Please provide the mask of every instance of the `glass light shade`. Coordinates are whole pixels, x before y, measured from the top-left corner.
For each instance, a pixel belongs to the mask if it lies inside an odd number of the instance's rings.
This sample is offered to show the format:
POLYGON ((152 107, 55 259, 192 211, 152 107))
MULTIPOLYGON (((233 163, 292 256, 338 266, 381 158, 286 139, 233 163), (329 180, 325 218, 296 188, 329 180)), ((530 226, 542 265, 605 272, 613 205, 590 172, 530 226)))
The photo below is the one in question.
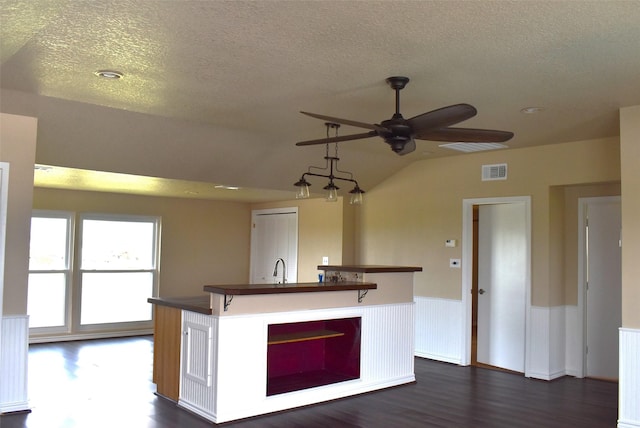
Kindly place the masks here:
POLYGON ((333 187, 332 187, 330 188, 329 188, 327 193, 326 200, 328 202, 336 202, 338 199, 337 188, 333 187))
POLYGON ((304 199, 309 198, 310 194, 309 193, 309 186, 307 185, 301 185, 297 187, 296 194, 296 199, 304 199))
POLYGON ((352 192, 350 198, 350 204, 355 205, 361 205, 363 201, 362 193, 360 192, 352 192))
POLYGON ((355 205, 361 205, 363 202, 363 194, 366 192, 359 188, 358 184, 356 183, 355 187, 349 192, 351 195, 350 200, 350 204, 355 205))
POLYGON ((338 190, 340 189, 333 183, 333 181, 330 181, 328 185, 323 188, 323 189, 327 191, 326 200, 328 202, 336 202, 338 199, 337 189, 338 190))
POLYGON ((309 198, 310 195, 309 190, 310 183, 306 182, 304 176, 297 182, 293 185, 297 187, 296 192, 296 199, 304 199, 309 198))

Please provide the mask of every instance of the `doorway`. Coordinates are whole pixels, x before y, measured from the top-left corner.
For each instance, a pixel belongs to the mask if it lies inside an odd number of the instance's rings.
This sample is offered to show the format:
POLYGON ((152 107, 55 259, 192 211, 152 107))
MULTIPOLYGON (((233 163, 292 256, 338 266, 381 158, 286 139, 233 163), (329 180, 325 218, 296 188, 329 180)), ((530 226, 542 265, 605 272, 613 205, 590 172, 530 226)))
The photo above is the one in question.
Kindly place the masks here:
POLYGON ((296 206, 291 208, 256 210, 252 211, 250 282, 255 284, 260 283, 273 283, 282 282, 282 277, 287 283, 297 282, 298 227, 298 211, 296 206), (285 263, 275 264, 281 258, 285 263), (277 277, 273 276, 277 271, 277 277))
POLYGON ((528 363, 527 346, 529 334, 530 290, 531 283, 530 266, 531 238, 530 197, 472 199, 463 201, 463 257, 462 272, 463 304, 465 308, 465 350, 463 364, 485 365, 526 374, 528 363))
POLYGON ((579 312, 584 315, 583 340, 583 375, 589 377, 617 381, 619 376, 618 361, 619 346, 618 341, 619 335, 618 330, 621 326, 621 202, 620 196, 608 197, 579 198, 579 222, 580 226, 579 245, 580 274, 579 279, 579 312))

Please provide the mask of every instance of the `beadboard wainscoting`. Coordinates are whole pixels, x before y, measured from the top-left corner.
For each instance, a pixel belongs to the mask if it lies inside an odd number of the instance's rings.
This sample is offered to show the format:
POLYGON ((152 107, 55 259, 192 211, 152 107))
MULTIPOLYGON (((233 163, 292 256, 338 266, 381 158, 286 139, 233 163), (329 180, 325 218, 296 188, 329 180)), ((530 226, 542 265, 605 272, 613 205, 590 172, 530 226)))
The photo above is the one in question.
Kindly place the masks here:
POLYGON ((530 320, 530 336, 528 345, 529 363, 526 375, 533 378, 545 380, 555 379, 566 374, 565 364, 566 342, 566 315, 564 306, 549 307, 540 307, 532 306, 530 320))
POLYGON ((415 381, 413 351, 415 332, 414 302, 356 307, 217 317, 183 311, 182 361, 179 405, 213 422, 218 423, 274 412, 372 391, 415 381), (352 380, 267 396, 267 354, 269 325, 346 318, 361 317, 361 350, 360 378, 352 380))
POLYGON ((5 316, 0 319, 1 324, 0 363, 0 414, 29 410, 27 383, 28 351, 28 315, 16 315, 14 316, 5 316))
POLYGON ((636 428, 640 427, 640 329, 621 328, 619 331, 620 375, 619 384, 619 413, 618 428, 636 428))
POLYGON ((415 296, 416 311, 415 356, 457 364, 461 364, 463 360, 462 355, 463 351, 462 340, 463 306, 461 300, 455 300, 415 296))

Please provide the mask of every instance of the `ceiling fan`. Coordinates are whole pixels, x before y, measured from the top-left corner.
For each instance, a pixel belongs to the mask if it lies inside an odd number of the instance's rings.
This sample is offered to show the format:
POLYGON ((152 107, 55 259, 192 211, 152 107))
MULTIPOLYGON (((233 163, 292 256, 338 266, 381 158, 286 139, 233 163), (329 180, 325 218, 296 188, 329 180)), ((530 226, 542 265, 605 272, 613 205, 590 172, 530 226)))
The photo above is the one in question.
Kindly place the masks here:
POLYGON ((383 138, 386 143, 390 145, 392 151, 400 155, 405 155, 412 152, 416 149, 415 139, 448 142, 465 142, 474 143, 503 142, 513 138, 513 132, 495 130, 464 128, 454 128, 450 126, 474 117, 478 113, 474 107, 468 104, 457 104, 441 108, 406 119, 400 114, 400 92, 411 79, 401 76, 394 76, 386 79, 390 87, 395 90, 395 114, 389 119, 383 121, 379 124, 371 124, 301 111, 304 115, 327 121, 361 128, 370 129, 370 131, 363 133, 325 138, 298 142, 297 146, 334 143, 377 136, 383 138))

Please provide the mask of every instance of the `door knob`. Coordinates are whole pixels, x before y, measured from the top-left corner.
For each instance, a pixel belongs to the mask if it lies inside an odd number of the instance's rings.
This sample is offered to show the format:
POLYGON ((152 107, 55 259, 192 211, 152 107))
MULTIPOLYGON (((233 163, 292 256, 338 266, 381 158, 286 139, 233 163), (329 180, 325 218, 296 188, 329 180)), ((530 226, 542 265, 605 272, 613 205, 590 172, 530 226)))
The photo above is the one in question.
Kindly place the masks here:
POLYGON ((483 294, 485 293, 485 290, 483 289, 479 289, 478 293, 482 295, 483 294))

